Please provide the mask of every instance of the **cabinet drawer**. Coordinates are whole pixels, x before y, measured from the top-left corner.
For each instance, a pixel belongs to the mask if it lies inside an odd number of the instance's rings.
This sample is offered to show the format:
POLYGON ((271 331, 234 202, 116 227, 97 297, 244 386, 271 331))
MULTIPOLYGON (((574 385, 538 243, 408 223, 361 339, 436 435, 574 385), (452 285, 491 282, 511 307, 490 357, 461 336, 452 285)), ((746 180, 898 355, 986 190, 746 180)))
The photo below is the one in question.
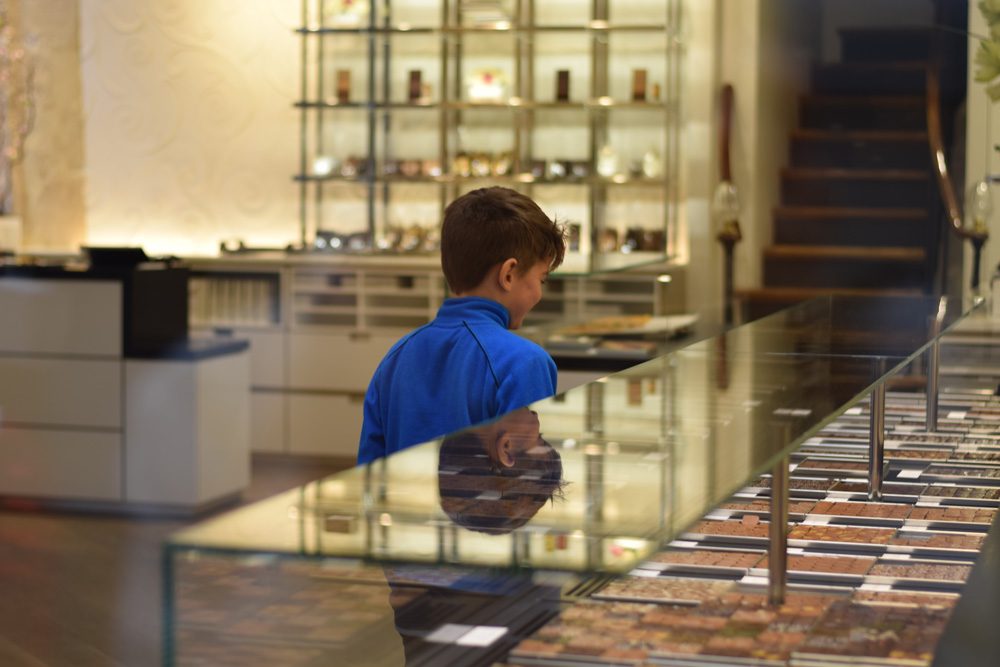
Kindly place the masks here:
POLYGON ((353 335, 345 333, 333 334, 300 334, 290 334, 290 352, 289 385, 296 389, 315 389, 358 392, 364 392, 380 361, 399 337, 376 334, 353 335))
POLYGON ((290 420, 289 439, 290 453, 334 456, 356 458, 358 449, 363 417, 363 395, 291 395, 289 399, 290 420))
POLYGON ((201 338, 215 338, 245 340, 250 343, 250 386, 274 388, 285 386, 285 334, 281 332, 264 331, 243 329, 213 328, 200 328, 192 331, 192 335, 201 338))
POLYGON ((250 447, 252 452, 277 453, 283 453, 287 451, 286 444, 286 415, 287 395, 283 393, 253 391, 250 400, 251 411, 250 418, 250 447))
POLYGON ((121 356, 122 352, 122 292, 121 283, 109 281, 0 278, 0 313, 4 314, 0 322, 0 352, 22 353, 77 354, 121 356))
POLYGON ((121 361, 68 359, 47 359, 8 357, 0 357, 0 404, 5 422, 50 426, 78 426, 118 429, 121 425, 122 401, 121 397, 122 365, 121 361))
POLYGON ((0 430, 0 494, 78 500, 122 501, 121 484, 121 435, 110 433, 78 432, 15 428, 5 425, 0 430))
POLYGON ((286 338, 284 333, 266 332, 251 332, 240 330, 235 334, 237 338, 245 339, 250 341, 250 378, 251 386, 275 388, 284 386, 285 380, 285 346, 286 338))

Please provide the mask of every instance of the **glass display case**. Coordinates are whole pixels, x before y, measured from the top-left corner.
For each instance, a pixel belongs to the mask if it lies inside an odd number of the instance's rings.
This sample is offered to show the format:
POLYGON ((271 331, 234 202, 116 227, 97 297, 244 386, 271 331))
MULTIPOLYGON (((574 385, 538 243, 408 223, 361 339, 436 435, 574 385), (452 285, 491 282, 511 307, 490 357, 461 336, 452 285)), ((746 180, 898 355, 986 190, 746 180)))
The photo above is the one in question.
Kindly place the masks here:
MULTIPOLYGON (((408 595, 431 588, 477 599, 520 600, 524 589, 554 588, 554 608, 598 578, 626 574, 695 529, 695 524, 742 488, 770 473, 771 485, 763 501, 768 521, 729 521, 751 531, 757 547, 770 545, 771 557, 763 578, 776 605, 783 599, 789 456, 837 417, 863 403, 870 416, 863 446, 870 459, 857 474, 870 499, 882 498, 884 382, 930 350, 932 359, 925 370, 932 377, 937 338, 967 314, 958 304, 930 299, 828 298, 815 300, 737 328, 473 428, 303 486, 187 528, 172 536, 164 549, 167 665, 194 637, 183 619, 199 613, 193 581, 212 575, 256 586, 236 569, 263 566, 270 576, 296 576, 348 587, 339 604, 356 604, 350 587, 381 586, 384 600, 401 595, 370 618, 372 627, 399 619, 408 595)), ((274 614, 296 616, 298 623, 318 622, 316 614, 288 601, 275 603, 274 614)), ((844 469, 837 457, 819 456, 829 467, 844 469)), ((545 602, 531 596, 527 610, 545 602)))
POLYGON ((302 11, 301 146, 299 181, 302 245, 318 251, 413 253, 437 251, 439 226, 444 206, 465 191, 498 184, 523 191, 569 228, 570 248, 563 272, 611 270, 673 256, 677 251, 679 121, 680 1, 617 0, 541 2, 522 0, 303 0, 302 11))

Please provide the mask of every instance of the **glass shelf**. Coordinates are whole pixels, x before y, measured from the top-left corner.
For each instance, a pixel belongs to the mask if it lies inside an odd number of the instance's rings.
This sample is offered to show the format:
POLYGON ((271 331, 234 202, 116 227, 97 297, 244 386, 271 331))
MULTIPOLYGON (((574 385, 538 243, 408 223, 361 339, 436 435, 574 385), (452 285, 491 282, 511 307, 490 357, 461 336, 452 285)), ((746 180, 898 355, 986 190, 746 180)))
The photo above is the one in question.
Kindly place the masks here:
MULTIPOLYGON (((328 581, 361 582, 376 599, 389 597, 371 586, 388 581, 397 590, 447 590, 448 594, 503 596, 520 586, 556 581, 586 588, 588 581, 627 572, 683 536, 684 531, 763 473, 787 470, 789 453, 869 394, 874 414, 887 379, 931 349, 929 368, 936 368, 936 340, 971 311, 956 304, 925 298, 829 297, 816 299, 513 412, 498 419, 314 482, 185 528, 168 538, 163 550, 165 664, 171 664, 190 639, 183 620, 200 585, 255 589, 252 577, 265 577, 272 591, 296 590, 285 579, 296 574, 328 581)), ((783 600, 785 549, 780 528, 770 536, 771 584, 780 576, 783 600)), ((788 518, 787 475, 772 486, 778 527, 788 518)))
POLYGON ((295 29, 295 33, 302 35, 327 35, 350 34, 373 35, 404 35, 413 34, 436 35, 455 35, 485 33, 505 33, 527 35, 538 33, 608 33, 623 32, 627 33, 646 32, 662 33, 668 31, 668 26, 661 24, 621 24, 613 25, 597 22, 596 24, 582 26, 534 25, 517 26, 505 23, 472 27, 451 26, 447 27, 407 27, 403 26, 383 27, 308 27, 295 29))
POLYGON ((296 101, 293 106, 302 109, 375 109, 398 110, 507 110, 514 111, 547 110, 588 111, 596 109, 622 109, 655 111, 661 113, 665 110, 672 111, 674 106, 666 102, 654 101, 624 101, 607 98, 596 98, 578 102, 537 102, 519 99, 502 102, 453 102, 435 103, 413 102, 398 102, 382 103, 323 101, 296 101))
MULTIPOLYGON (((686 527, 794 450, 799 444, 905 366, 937 340, 929 320, 940 312, 934 299, 842 298, 815 299, 507 415, 493 424, 478 427, 309 484, 182 530, 169 538, 167 551, 188 549, 311 558, 352 558, 370 562, 455 565, 512 571, 538 569, 580 572, 626 572, 677 537, 686 527), (491 473, 485 458, 454 447, 464 438, 476 444, 519 429, 522 434, 520 476, 491 473)), ((967 313, 949 303, 940 316, 942 334, 967 313)))

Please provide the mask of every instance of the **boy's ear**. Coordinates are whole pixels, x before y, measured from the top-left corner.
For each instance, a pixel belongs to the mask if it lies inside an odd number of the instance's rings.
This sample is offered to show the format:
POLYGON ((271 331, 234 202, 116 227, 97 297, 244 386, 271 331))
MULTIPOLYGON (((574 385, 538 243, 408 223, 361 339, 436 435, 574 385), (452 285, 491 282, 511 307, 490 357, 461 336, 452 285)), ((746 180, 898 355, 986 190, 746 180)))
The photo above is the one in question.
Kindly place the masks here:
POLYGON ((515 464, 516 450, 514 443, 509 435, 503 434, 497 443, 497 458, 501 465, 505 467, 511 467, 515 464))
POLYGON ((517 260, 514 258, 509 258, 500 265, 498 276, 499 287, 504 291, 509 292, 512 288, 515 275, 515 271, 517 267, 517 260))

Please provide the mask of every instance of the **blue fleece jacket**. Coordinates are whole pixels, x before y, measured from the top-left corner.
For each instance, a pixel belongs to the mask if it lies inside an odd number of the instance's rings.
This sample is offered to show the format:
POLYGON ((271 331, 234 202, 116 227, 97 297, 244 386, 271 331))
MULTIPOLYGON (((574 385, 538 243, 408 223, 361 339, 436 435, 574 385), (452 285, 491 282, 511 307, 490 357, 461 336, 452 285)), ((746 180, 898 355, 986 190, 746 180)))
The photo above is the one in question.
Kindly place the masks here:
POLYGON ((369 385, 364 404, 364 418, 357 463, 363 464, 405 448, 496 417, 554 394, 557 376, 556 366, 547 352, 536 344, 508 331, 509 313, 501 304, 486 298, 465 297, 445 300, 433 321, 407 335, 395 344, 380 363, 369 385))

